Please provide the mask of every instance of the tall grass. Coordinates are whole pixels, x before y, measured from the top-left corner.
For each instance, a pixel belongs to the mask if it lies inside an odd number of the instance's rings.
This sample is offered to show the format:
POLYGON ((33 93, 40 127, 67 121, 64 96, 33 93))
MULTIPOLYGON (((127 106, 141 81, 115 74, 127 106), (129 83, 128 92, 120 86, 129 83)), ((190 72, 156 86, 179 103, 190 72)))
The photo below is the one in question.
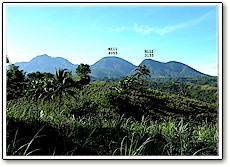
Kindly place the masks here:
POLYGON ((139 138, 137 137, 135 137, 135 133, 132 133, 132 137, 131 140, 132 141, 127 141, 127 136, 124 137, 121 142, 120 147, 120 148, 115 150, 112 155, 116 155, 115 154, 118 150, 120 154, 119 155, 129 156, 142 155, 143 153, 143 151, 146 145, 150 142, 151 142, 151 137, 150 137, 143 142, 142 144, 138 145, 139 141, 139 138), (129 142, 129 144, 127 143, 129 142))
MULTIPOLYGON (((108 105, 105 96, 106 92, 102 92, 103 87, 112 87, 100 82, 101 86, 92 83, 91 87, 95 90, 79 90, 75 99, 64 98, 65 104, 61 108, 58 114, 55 98, 50 104, 39 102, 36 105, 23 98, 7 102, 7 154, 10 155, 122 155, 126 156, 139 155, 177 155, 181 156, 218 155, 218 123, 204 121, 198 124, 191 120, 187 121, 164 117, 154 120, 147 116, 142 116, 140 120, 132 117, 128 117, 124 114, 117 113, 115 109, 108 105)), ((139 111, 131 110, 130 113, 134 113, 139 111)))
POLYGON ((30 148, 33 143, 35 139, 42 137, 44 137, 44 135, 38 135, 42 130, 45 127, 43 126, 32 138, 30 141, 24 144, 21 143, 23 143, 22 141, 26 138, 17 139, 18 129, 16 131, 13 141, 7 145, 7 154, 12 155, 18 155, 27 156, 35 153, 35 152, 40 150, 40 148, 35 148, 37 149, 30 150, 30 148), (19 144, 20 143, 20 146, 19 144))

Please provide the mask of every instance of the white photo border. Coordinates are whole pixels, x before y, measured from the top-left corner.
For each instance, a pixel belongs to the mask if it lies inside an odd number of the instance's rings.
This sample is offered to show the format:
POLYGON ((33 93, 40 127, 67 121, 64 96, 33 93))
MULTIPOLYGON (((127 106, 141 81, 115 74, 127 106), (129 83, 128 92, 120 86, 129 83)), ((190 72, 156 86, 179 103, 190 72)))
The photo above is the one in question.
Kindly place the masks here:
POLYGON ((5 160, 47 160, 45 159, 54 160, 68 160, 72 159, 77 160, 93 160, 97 159, 102 160, 120 160, 124 159, 128 160, 139 159, 146 159, 144 160, 153 159, 162 160, 183 159, 200 160, 198 159, 205 160, 219 160, 223 159, 223 3, 221 2, 3 2, 2 5, 2 77, 3 75, 2 82, 2 142, 2 159, 5 160), (7 48, 6 43, 7 43, 6 34, 7 29, 6 26, 6 7, 9 5, 18 5, 16 6, 25 5, 32 5, 30 6, 39 5, 84 5, 104 5, 108 6, 113 5, 153 5, 151 6, 159 5, 176 5, 187 6, 191 5, 195 6, 195 5, 199 6, 206 5, 218 5, 218 45, 219 43, 218 50, 218 84, 219 106, 219 112, 218 110, 219 122, 219 155, 217 156, 10 156, 6 155, 6 67, 6 56, 5 58, 7 48))

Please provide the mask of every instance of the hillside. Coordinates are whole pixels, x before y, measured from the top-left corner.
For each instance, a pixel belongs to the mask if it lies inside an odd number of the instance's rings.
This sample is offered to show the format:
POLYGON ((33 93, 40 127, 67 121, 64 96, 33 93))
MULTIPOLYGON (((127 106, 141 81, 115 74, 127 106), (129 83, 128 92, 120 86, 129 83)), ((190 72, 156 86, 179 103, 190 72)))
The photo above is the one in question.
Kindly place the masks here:
POLYGON ((218 118, 217 104, 211 104, 194 99, 162 92, 158 90, 137 88, 130 90, 119 92, 112 88, 119 87, 119 84, 114 82, 104 82, 98 81, 86 85, 80 89, 74 89, 74 97, 63 96, 63 104, 61 108, 62 112, 58 112, 57 108, 59 101, 57 96, 50 100, 45 100, 31 101, 24 97, 7 102, 6 114, 7 118, 7 155, 40 155, 58 156, 69 155, 73 156, 78 155, 84 156, 123 155, 137 155, 174 156, 194 156, 194 154, 203 156, 214 155, 218 155, 218 118), (28 143, 32 143, 27 148, 28 143))

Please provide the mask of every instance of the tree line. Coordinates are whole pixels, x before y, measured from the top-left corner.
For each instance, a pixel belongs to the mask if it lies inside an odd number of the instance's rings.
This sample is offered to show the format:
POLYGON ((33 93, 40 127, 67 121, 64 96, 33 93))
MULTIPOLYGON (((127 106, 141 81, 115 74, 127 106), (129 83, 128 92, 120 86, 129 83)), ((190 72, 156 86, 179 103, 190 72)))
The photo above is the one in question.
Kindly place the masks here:
POLYGON ((38 71, 26 74, 24 71, 19 69, 19 66, 15 66, 14 64, 10 64, 7 70, 7 100, 16 99, 25 96, 29 97, 35 102, 39 99, 44 99, 42 100, 48 99, 48 100, 52 99, 56 96, 59 100, 59 110, 62 103, 62 98, 65 94, 66 96, 74 94, 74 88, 79 88, 84 85, 87 85, 90 81, 90 76, 88 75, 91 71, 89 64, 80 64, 76 69, 76 73, 78 77, 77 79, 73 77, 71 72, 66 69, 56 69, 56 73, 54 74, 49 73, 45 72, 43 73, 38 71))

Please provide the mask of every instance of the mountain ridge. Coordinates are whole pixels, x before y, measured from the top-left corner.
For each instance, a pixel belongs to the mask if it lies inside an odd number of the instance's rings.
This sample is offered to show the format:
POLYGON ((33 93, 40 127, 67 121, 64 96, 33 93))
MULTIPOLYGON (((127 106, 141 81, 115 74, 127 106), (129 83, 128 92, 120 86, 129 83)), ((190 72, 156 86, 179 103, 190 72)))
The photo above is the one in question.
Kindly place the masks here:
MULTIPOLYGON (((145 65, 150 70, 151 78, 166 78, 185 77, 210 76, 199 71, 183 63, 176 61, 162 62, 151 59, 145 59, 138 65, 145 65)), ((114 56, 106 56, 89 66, 91 67, 91 71, 90 75, 95 78, 100 78, 98 79, 107 78, 120 78, 124 77, 133 73, 138 66, 137 66, 122 58, 114 56)), ((72 63, 66 59, 61 57, 51 57, 46 54, 42 54, 44 55, 39 55, 35 57, 28 62, 18 62, 14 64, 20 67, 18 68, 28 73, 37 71, 55 73, 55 68, 66 68, 74 74, 76 69, 78 65, 72 63)))
POLYGON ((28 62, 18 62, 14 64, 20 67, 20 69, 21 69, 28 73, 39 71, 42 72, 49 72, 54 74, 55 72, 55 68, 65 68, 73 72, 74 72, 78 65, 74 64, 73 64, 66 59, 65 59, 61 57, 51 57, 46 54, 42 54, 44 55, 39 55, 35 57, 28 62))
POLYGON ((146 66, 150 71, 151 78, 163 78, 167 77, 174 78, 178 77, 179 78, 186 77, 209 76, 209 75, 202 73, 195 69, 183 63, 176 61, 171 61, 164 63, 150 59, 146 59, 142 61, 140 65, 146 65, 146 66))

